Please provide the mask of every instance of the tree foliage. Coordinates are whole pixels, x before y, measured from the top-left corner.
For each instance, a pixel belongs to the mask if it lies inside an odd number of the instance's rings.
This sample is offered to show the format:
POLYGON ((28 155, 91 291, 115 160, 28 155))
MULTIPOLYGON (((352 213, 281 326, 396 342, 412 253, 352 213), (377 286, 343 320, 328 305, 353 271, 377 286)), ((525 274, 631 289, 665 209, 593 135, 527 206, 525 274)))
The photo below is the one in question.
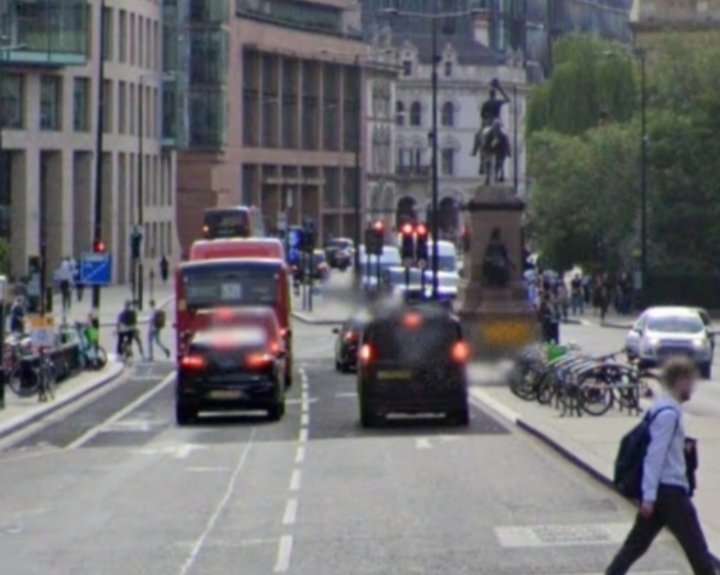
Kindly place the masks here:
POLYGON ((553 49, 555 67, 551 78, 533 91, 528 107, 527 128, 529 134, 546 129, 565 134, 577 135, 596 125, 604 112, 611 121, 628 121, 637 106, 636 74, 633 60, 614 44, 591 36, 572 35, 558 40, 553 49))

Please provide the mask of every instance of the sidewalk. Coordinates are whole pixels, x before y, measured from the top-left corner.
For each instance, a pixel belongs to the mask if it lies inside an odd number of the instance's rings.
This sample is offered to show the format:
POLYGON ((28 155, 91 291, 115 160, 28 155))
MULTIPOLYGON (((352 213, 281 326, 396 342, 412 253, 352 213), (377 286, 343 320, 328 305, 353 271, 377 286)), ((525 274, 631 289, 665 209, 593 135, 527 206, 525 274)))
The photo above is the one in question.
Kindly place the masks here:
POLYGON ((331 325, 340 324, 346 321, 352 312, 357 306, 352 285, 352 274, 333 271, 328 281, 315 284, 312 299, 312 311, 303 306, 303 286, 300 287, 299 296, 292 292, 292 314, 294 318, 305 323, 320 325, 331 325))
MULTIPOLYGON (((491 378, 487 369, 476 368, 470 375, 474 385, 470 391, 471 399, 490 408, 550 446, 571 462, 605 484, 611 487, 615 459, 621 438, 638 422, 638 418, 614 410, 602 417, 561 417, 558 410, 533 402, 526 402, 514 396, 505 385, 498 385, 500 380, 491 378)), ((700 453, 700 467, 698 473, 698 490, 695 496, 695 501, 711 549, 717 558, 720 553, 720 492, 717 487, 720 482, 720 420, 709 415, 701 417, 686 413, 685 418, 688 435, 698 438, 700 453)))
POLYGON ((5 409, 0 410, 0 439, 20 430, 72 403, 120 377, 123 372, 123 365, 119 363, 109 362, 103 370, 95 372, 87 371, 77 375, 60 383, 56 390, 55 400, 44 403, 39 402, 37 396, 29 398, 19 398, 7 387, 5 391, 5 409))

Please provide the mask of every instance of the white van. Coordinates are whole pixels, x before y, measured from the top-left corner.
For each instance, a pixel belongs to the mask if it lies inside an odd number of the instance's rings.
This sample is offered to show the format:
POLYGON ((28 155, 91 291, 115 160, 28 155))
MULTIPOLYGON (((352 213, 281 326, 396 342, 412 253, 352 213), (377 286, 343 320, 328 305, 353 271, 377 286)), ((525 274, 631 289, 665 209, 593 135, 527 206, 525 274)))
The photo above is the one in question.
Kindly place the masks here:
MULTIPOLYGON (((373 288, 377 286, 377 265, 378 257, 373 255, 369 256, 370 263, 368 275, 368 258, 365 250, 365 246, 361 244, 359 262, 361 267, 362 283, 363 287, 369 288, 373 288)), ((391 245, 384 245, 382 254, 379 259, 381 277, 383 271, 390 268, 402 265, 399 249, 391 245)))

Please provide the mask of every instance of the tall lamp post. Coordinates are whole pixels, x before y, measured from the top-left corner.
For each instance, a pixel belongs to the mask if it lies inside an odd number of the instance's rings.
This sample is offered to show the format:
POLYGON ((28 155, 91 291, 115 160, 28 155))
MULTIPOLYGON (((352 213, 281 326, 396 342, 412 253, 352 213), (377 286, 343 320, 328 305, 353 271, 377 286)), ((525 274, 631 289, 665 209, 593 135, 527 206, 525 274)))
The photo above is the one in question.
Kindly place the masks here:
POLYGON ((438 65, 440 58, 438 51, 438 22, 447 19, 474 15, 482 11, 478 8, 467 11, 439 13, 438 0, 433 0, 433 13, 399 11, 397 8, 386 8, 383 12, 393 17, 397 16, 429 20, 431 24, 432 66, 431 82, 432 100, 432 125, 431 130, 432 164, 431 168, 432 178, 431 190, 432 194, 432 219, 431 223, 432 249, 431 255, 432 263, 432 299, 439 300, 438 290, 439 286, 438 278, 439 264, 439 189, 438 156, 438 65))
POLYGON ((640 175, 640 194, 641 206, 640 210, 641 254, 640 264, 641 280, 640 288, 644 294, 646 292, 648 247, 647 210, 648 182, 647 175, 648 153, 647 116, 647 84, 646 53, 644 49, 640 48, 635 51, 640 62, 641 84, 641 142, 640 175))

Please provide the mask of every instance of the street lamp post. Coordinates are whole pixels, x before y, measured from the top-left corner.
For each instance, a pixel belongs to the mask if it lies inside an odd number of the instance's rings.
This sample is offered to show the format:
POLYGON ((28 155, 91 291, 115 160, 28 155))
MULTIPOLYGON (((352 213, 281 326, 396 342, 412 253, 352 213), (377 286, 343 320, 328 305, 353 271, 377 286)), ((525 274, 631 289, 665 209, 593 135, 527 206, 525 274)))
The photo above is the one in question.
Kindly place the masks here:
POLYGON ((640 209, 641 255, 640 263, 641 281, 640 287, 642 292, 646 294, 647 268, 648 245, 647 212, 647 198, 648 194, 647 177, 648 149, 647 122, 647 84, 646 61, 646 53, 642 48, 636 51, 640 61, 641 83, 641 142, 640 175, 640 197, 641 205, 640 209))
POLYGON ((432 299, 437 300, 439 284, 438 278, 439 264, 439 189, 438 156, 438 73, 437 69, 440 57, 438 50, 437 25, 439 20, 467 16, 472 16, 480 12, 479 8, 467 11, 439 13, 438 0, 434 0, 432 13, 398 11, 396 8, 388 8, 383 12, 391 16, 398 16, 420 18, 429 20, 431 24, 432 58, 431 90, 432 94, 432 116, 431 139, 432 150, 431 181, 431 203, 432 219, 431 223, 432 249, 431 255, 432 263, 432 299))
MULTIPOLYGON (((138 144, 137 188, 137 233, 142 233, 144 222, 143 172, 144 164, 144 101, 145 97, 144 80, 144 75, 140 75, 139 84, 138 111, 137 125, 138 144)), ((135 254, 135 275, 137 287, 137 302, 139 310, 142 311, 143 307, 143 284, 144 266, 141 248, 140 252, 135 254)))

